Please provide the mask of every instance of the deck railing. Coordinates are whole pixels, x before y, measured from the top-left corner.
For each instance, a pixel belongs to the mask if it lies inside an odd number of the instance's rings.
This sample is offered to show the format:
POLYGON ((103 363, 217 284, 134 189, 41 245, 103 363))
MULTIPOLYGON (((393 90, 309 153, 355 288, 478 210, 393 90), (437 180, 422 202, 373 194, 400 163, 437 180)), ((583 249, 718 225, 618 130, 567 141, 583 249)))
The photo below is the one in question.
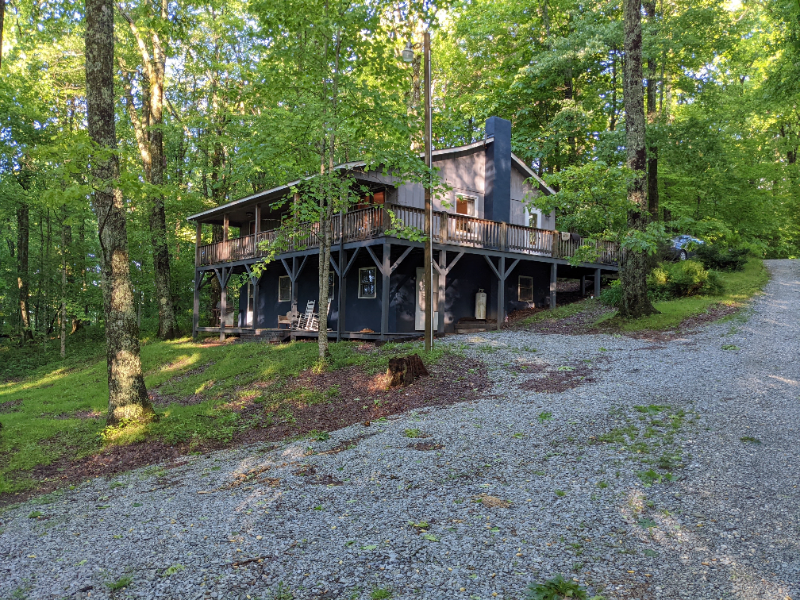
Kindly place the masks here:
MULTIPOLYGON (((559 232, 515 225, 444 212, 434 212, 432 226, 434 242, 438 243, 559 258, 573 257, 578 249, 591 243, 596 249, 596 263, 613 264, 618 261, 618 248, 616 243, 609 241, 590 242, 577 236, 562 236, 559 232)), ((280 252, 292 252, 319 246, 319 223, 307 223, 294 232, 272 230, 199 247, 197 253, 197 267, 262 257, 266 255, 262 242, 277 243, 280 252)), ((422 232, 424 228, 424 209, 402 206, 373 206, 333 216, 331 227, 332 243, 360 241, 381 237, 391 228, 422 232), (394 219, 388 214, 390 210, 394 215, 394 219)))

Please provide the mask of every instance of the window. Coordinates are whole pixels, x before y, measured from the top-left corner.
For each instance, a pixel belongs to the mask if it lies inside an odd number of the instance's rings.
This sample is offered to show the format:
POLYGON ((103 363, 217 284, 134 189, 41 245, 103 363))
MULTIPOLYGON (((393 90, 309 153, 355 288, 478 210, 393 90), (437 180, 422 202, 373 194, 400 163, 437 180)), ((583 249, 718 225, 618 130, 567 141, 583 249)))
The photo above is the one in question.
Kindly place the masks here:
POLYGON ((359 268, 359 281, 358 298, 363 299, 372 299, 376 298, 376 268, 374 267, 359 268))
POLYGON ((538 228, 538 213, 530 212, 529 215, 529 221, 528 226, 534 228, 538 228))
POLYGON ((383 205, 385 202, 385 190, 380 190, 368 194, 361 197, 354 207, 355 210, 366 208, 375 205, 383 205))
POLYGON ((457 195, 456 200, 456 213, 467 216, 475 216, 475 198, 461 195, 457 195))
POLYGON ((533 302, 533 278, 526 276, 519 276, 518 281, 518 300, 521 302, 533 302))
POLYGON ((280 276, 279 279, 278 302, 289 302, 292 300, 291 295, 291 280, 289 276, 280 276))

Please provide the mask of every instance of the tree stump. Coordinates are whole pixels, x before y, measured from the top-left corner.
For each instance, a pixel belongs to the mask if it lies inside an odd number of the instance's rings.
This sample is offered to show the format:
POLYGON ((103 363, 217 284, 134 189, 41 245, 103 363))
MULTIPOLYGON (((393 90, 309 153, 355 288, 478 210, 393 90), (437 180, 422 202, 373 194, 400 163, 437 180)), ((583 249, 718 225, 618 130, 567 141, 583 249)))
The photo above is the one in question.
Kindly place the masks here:
POLYGON ((405 357, 390 358, 387 373, 390 388, 410 385, 417 378, 430 375, 429 374, 420 357, 416 354, 412 354, 405 357))

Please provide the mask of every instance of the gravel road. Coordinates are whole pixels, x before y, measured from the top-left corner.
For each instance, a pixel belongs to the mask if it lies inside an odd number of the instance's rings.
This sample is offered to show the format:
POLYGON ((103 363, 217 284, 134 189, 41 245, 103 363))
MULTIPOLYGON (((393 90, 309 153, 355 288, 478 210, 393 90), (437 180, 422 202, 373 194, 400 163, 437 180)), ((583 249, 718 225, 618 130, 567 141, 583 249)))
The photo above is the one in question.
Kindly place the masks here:
POLYGON ((0 517, 0 598, 330 598, 521 599, 528 584, 560 573, 608 599, 800 599, 800 261, 766 261, 773 277, 762 297, 736 318, 666 342, 607 335, 573 336, 504 332, 447 338, 456 349, 486 362, 495 388, 483 399, 332 432, 330 439, 241 448, 136 471, 111 480, 101 479, 8 509, 0 517))

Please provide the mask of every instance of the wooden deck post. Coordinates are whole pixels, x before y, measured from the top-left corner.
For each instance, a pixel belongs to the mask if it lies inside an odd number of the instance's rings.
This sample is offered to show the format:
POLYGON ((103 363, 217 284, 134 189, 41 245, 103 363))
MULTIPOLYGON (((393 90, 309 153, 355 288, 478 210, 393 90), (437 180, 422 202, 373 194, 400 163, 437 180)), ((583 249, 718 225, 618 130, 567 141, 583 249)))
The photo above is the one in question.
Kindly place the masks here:
POLYGON ((292 311, 296 312, 298 307, 298 297, 296 281, 297 275, 296 257, 292 257, 292 265, 290 283, 291 281, 291 307, 292 311))
POLYGON ((390 257, 391 245, 387 243, 383 243, 383 252, 381 272, 382 276, 381 325, 381 332, 380 339, 385 341, 388 330, 389 312, 390 290, 391 262, 390 257))
POLYGON ((200 302, 199 297, 200 289, 199 285, 202 272, 195 268, 194 285, 193 312, 192 338, 194 342, 197 340, 199 321, 200 302))
POLYGON ((220 308, 220 328, 219 341, 225 341, 226 337, 224 332, 225 326, 225 317, 227 310, 227 281, 226 270, 224 267, 222 270, 223 275, 221 285, 220 308))
POLYGON ((507 247, 507 223, 501 221, 499 228, 499 246, 501 251, 506 251, 507 247))
MULTIPOLYGON (((447 258, 445 248, 439 251, 438 263, 439 267, 438 272, 438 317, 437 332, 441 334, 444 333, 445 323, 445 305, 447 266, 447 258)), ((446 218, 446 213, 442 213, 442 218, 446 218)))
POLYGON ((500 256, 499 262, 498 293, 497 328, 499 331, 504 323, 505 315, 505 283, 506 279, 505 266, 505 257, 500 256))
POLYGON ((254 234, 259 234, 261 230, 260 231, 261 219, 261 206, 257 203, 254 208, 254 234))
POLYGON ((556 308, 557 298, 556 292, 557 286, 557 263, 552 263, 551 266, 550 281, 550 285, 549 306, 551 310, 556 308))
POLYGON ((601 290, 601 269, 595 269, 594 282, 594 295, 596 298, 600 296, 601 290))
POLYGON ((341 341, 341 336, 344 329, 344 318, 345 282, 346 252, 344 249, 344 212, 339 212, 339 257, 338 261, 339 269, 339 279, 337 304, 338 308, 337 323, 337 341, 341 341))
POLYGON ((227 244, 229 236, 229 216, 226 212, 223 216, 223 243, 221 255, 222 260, 229 260, 229 249, 227 244))
POLYGON ((195 267, 199 266, 200 260, 200 247, 202 239, 202 224, 199 220, 196 223, 196 236, 195 259, 195 267))
POLYGON ((253 300, 252 321, 251 325, 254 331, 257 329, 258 319, 259 288, 260 277, 256 276, 252 276, 251 272, 250 282, 253 287, 253 300))
POLYGON ((440 220, 439 235, 439 240, 441 244, 447 243, 448 237, 448 230, 449 214, 445 210, 439 213, 440 220))

